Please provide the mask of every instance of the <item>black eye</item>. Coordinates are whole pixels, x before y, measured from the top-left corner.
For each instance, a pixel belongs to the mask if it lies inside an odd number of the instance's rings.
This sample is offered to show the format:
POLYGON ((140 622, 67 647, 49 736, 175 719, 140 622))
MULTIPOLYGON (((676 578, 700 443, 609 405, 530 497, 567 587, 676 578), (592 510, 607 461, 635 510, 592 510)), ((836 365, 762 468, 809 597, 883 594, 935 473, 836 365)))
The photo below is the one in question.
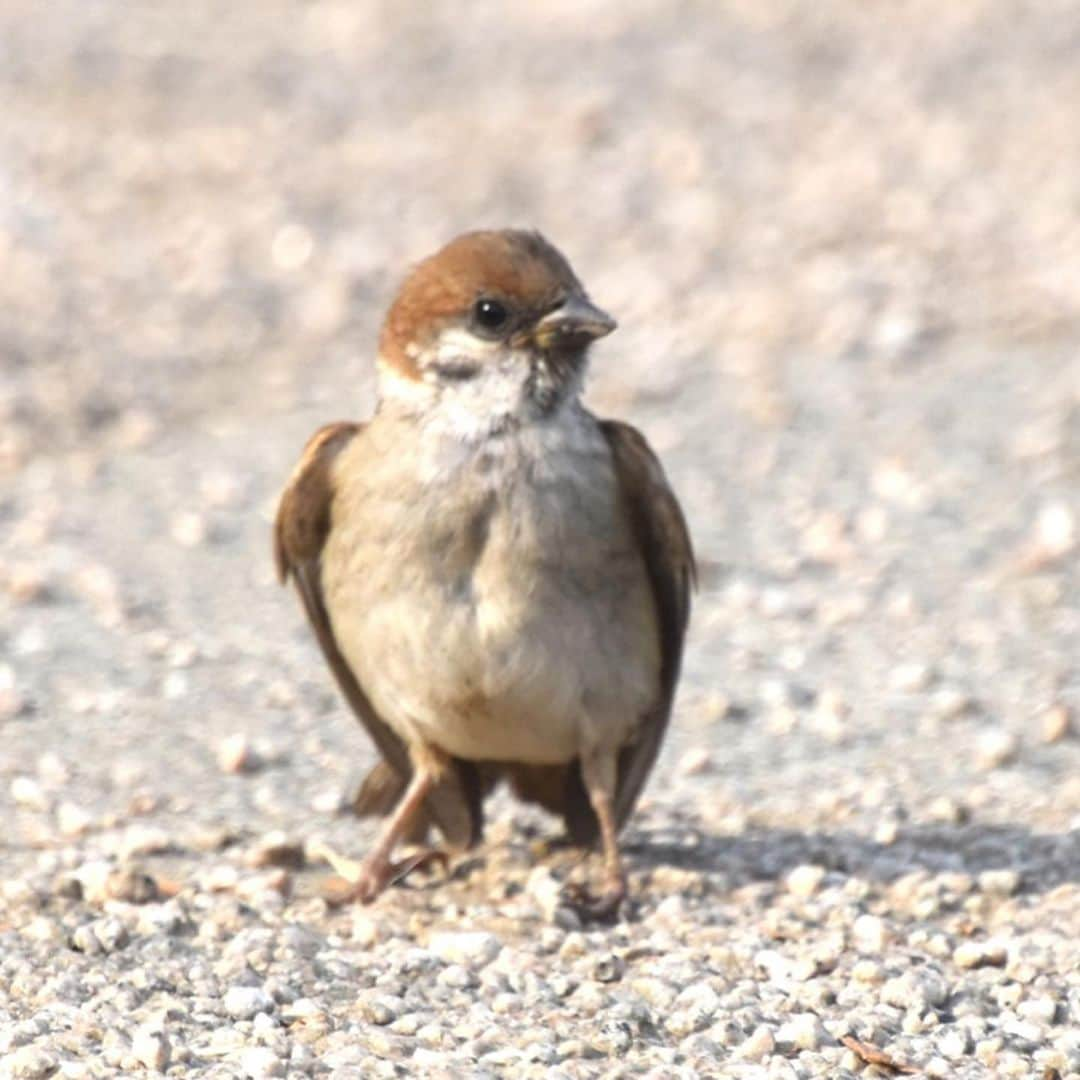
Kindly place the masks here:
POLYGON ((509 311, 505 304, 497 300, 489 298, 480 298, 474 305, 472 313, 473 322, 477 328, 490 334, 501 330, 506 324, 509 318, 509 311))

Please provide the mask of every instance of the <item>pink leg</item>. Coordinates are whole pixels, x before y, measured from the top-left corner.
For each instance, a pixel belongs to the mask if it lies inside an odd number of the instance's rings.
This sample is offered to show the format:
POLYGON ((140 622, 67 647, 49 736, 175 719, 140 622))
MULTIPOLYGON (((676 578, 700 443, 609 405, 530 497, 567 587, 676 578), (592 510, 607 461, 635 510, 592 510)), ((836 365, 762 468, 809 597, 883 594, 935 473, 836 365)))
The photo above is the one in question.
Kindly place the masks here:
POLYGON ((396 846, 412 832, 423 812, 424 801, 437 782, 446 762, 444 754, 429 747, 420 747, 413 755, 413 774, 400 800, 384 823, 373 848, 359 863, 341 857, 326 849, 322 853, 351 885, 350 896, 365 903, 371 902, 387 887, 402 879, 419 866, 436 859, 446 862, 445 853, 428 849, 396 862, 391 859, 396 846))
POLYGON ((626 895, 627 885, 619 849, 613 804, 616 784, 616 760, 611 752, 599 752, 581 757, 581 765, 584 784, 600 827, 604 868, 603 884, 600 892, 596 895, 580 889, 573 898, 580 913, 590 919, 605 920, 615 917, 626 895))

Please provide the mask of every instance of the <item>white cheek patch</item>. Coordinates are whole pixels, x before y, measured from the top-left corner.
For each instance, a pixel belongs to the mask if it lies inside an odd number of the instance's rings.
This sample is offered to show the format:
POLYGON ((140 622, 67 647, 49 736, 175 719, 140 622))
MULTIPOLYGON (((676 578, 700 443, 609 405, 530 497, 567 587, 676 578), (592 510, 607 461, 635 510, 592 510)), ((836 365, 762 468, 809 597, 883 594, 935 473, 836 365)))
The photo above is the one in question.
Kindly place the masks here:
POLYGON ((427 407, 436 395, 433 388, 423 382, 401 374, 396 365, 379 356, 377 363, 380 396, 389 400, 406 403, 414 408, 427 407))
POLYGON ((490 364, 500 351, 501 343, 496 341, 487 341, 478 337, 463 327, 448 327, 441 332, 435 344, 432 359, 436 362, 449 362, 455 360, 467 360, 490 364))

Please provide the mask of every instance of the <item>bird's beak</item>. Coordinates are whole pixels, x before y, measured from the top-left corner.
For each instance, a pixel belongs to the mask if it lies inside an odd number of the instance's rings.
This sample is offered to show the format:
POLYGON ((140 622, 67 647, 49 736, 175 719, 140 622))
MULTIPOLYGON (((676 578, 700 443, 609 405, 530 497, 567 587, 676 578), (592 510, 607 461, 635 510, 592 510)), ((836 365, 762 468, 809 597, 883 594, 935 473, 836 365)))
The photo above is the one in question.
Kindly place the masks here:
POLYGON ((550 348, 583 347, 591 342, 612 332, 618 324, 611 316, 582 296, 571 296, 561 305, 542 317, 535 326, 534 339, 545 350, 550 348))

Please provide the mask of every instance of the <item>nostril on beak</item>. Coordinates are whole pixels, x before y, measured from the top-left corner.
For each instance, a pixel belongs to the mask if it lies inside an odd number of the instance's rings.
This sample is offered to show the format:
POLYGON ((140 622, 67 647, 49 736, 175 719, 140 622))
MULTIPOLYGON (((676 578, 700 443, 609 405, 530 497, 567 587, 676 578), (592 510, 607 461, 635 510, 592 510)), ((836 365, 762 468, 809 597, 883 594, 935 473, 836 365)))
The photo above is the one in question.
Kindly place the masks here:
POLYGON ((560 339, 583 339, 587 342, 607 335, 616 329, 617 323, 611 316, 585 298, 576 296, 570 298, 557 308, 545 315, 537 325, 537 337, 545 344, 552 343, 560 339))

